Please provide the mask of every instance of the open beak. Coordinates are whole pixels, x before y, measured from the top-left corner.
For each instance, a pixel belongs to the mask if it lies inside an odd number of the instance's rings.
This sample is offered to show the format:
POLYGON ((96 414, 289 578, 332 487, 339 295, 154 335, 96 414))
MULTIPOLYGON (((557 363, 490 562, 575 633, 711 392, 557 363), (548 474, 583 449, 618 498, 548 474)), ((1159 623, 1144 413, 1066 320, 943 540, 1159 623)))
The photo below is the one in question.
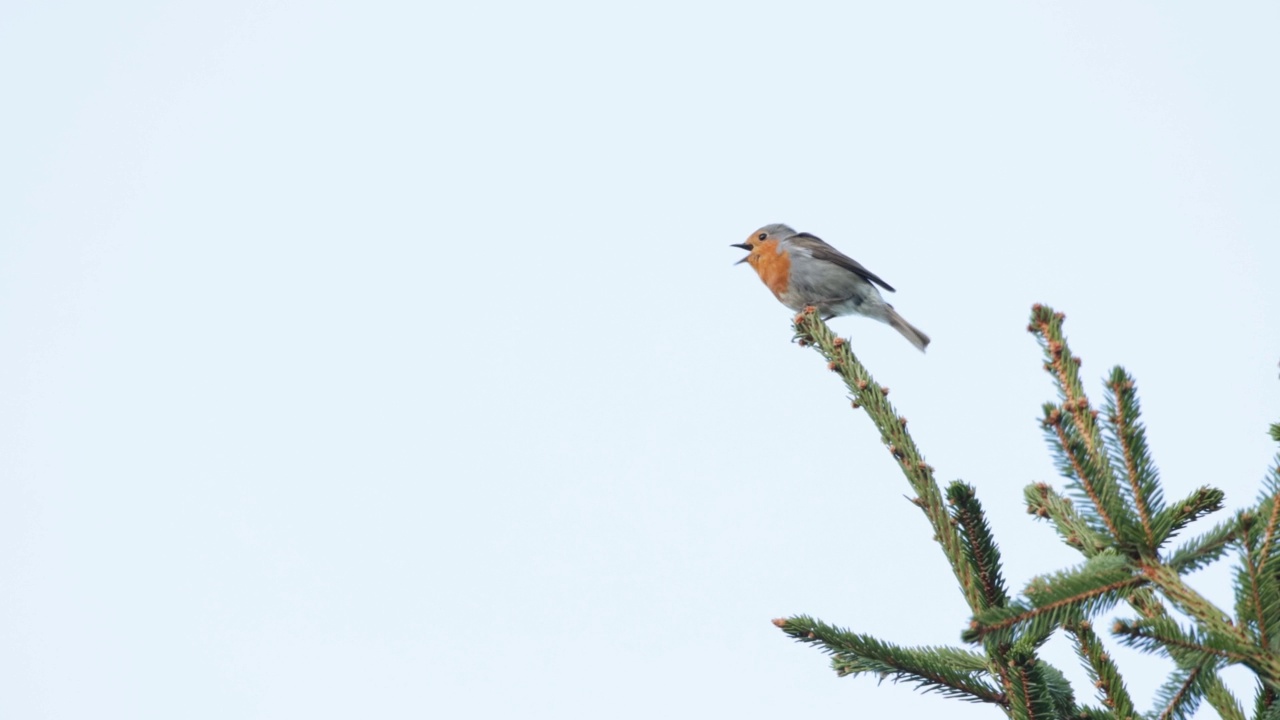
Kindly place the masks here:
MULTIPOLYGON (((732 244, 731 247, 740 248, 749 251, 753 250, 752 246, 746 243, 740 243, 736 244, 732 244)), ((749 255, 734 263, 735 265, 744 263, 749 259, 750 255, 749 255)))

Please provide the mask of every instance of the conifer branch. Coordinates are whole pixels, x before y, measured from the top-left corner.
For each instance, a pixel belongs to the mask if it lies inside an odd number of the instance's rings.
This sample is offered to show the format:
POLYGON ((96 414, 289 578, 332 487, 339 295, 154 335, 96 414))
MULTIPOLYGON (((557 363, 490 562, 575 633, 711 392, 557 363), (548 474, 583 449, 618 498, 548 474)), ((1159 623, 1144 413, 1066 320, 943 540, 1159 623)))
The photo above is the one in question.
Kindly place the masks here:
POLYGON ((1255 543, 1242 531, 1243 560, 1247 560, 1253 587, 1256 620, 1264 632, 1260 639, 1264 647, 1271 647, 1272 643, 1280 643, 1280 537, 1277 533, 1278 520, 1280 516, 1280 457, 1265 476, 1262 497, 1254 510, 1241 514, 1240 526, 1252 526, 1254 517, 1264 517, 1266 521, 1259 540, 1255 543))
POLYGON ((1268 633, 1261 586, 1263 582, 1257 565, 1252 554, 1243 550, 1240 554, 1241 567, 1237 569, 1235 581, 1236 597, 1236 614, 1242 625, 1253 630, 1258 636, 1259 642, 1265 647, 1268 642, 1268 633))
POLYGON ((1034 685, 1031 679, 1029 668, 1011 661, 1009 665, 1009 674, 1012 679, 1013 691, 1009 694, 1010 702, 1010 716, 1015 720, 1032 720, 1051 717, 1048 709, 1041 707, 1038 713, 1034 696, 1034 685))
MULTIPOLYGON (((1218 673, 1206 671, 1205 680, 1207 689, 1206 698, 1224 720, 1244 720, 1238 700, 1234 696, 1222 683, 1218 673)), ((1163 603, 1155 594, 1150 586, 1144 586, 1134 591, 1127 599, 1128 604, 1136 610, 1143 619, 1169 618, 1168 612, 1163 603)))
POLYGON ((1276 695, 1274 690, 1268 685, 1264 683, 1259 683, 1255 697, 1255 712, 1254 717, 1258 720, 1280 720, 1280 703, 1276 703, 1276 695))
POLYGON ((1262 640, 1263 647, 1271 647, 1271 643, 1280 644, 1280 535, 1277 529, 1277 518, 1280 514, 1280 457, 1276 457, 1276 462, 1267 469, 1266 478, 1262 481, 1263 493, 1256 509, 1242 513, 1241 528, 1252 526, 1251 520, 1260 516, 1267 519, 1261 536, 1254 548, 1247 533, 1242 532, 1242 545, 1252 558, 1257 568, 1257 592, 1261 600, 1257 604, 1260 623, 1266 631, 1266 639, 1262 640))
POLYGON ((1116 542, 1140 546, 1141 536, 1132 531, 1136 523, 1124 504, 1110 459, 1103 451, 1103 442, 1097 419, 1098 411, 1092 410, 1079 375, 1080 359, 1072 355, 1062 332, 1063 315, 1037 303, 1033 308, 1028 330, 1036 336, 1045 353, 1045 368, 1055 380, 1062 402, 1060 406, 1046 405, 1044 425, 1050 438, 1050 444, 1060 461, 1060 467, 1090 502, 1095 512, 1116 542))
POLYGON ((1224 495, 1221 490, 1203 485, 1182 501, 1158 513, 1153 521, 1162 543, 1173 537, 1189 524, 1211 513, 1221 509, 1224 495))
MULTIPOLYGON (((1221 679, 1214 669, 1206 667, 1202 671, 1203 682, 1206 688, 1206 697, 1222 719, 1243 720, 1238 700, 1222 683, 1221 679)), ((1130 596, 1129 603, 1147 620, 1169 619, 1168 614, 1162 603, 1151 591, 1149 587, 1142 587, 1130 596)), ((1225 527, 1231 527, 1235 523, 1225 523, 1201 537, 1206 540, 1205 548, 1217 546, 1216 536, 1225 527)), ((1180 570, 1170 567, 1170 571, 1176 574, 1180 570)), ((1195 540, 1186 543, 1190 546, 1195 540)), ((1186 568, 1181 572, 1190 572, 1186 568)), ((1228 620, 1227 627, 1232 628, 1228 620)), ((1217 641, 1225 646, 1221 639, 1217 641)))
POLYGON ((1234 542, 1239 529, 1237 518, 1221 523, 1206 533, 1187 541, 1179 548, 1168 556, 1164 564, 1180 574, 1186 574, 1202 568, 1222 557, 1234 542))
POLYGON ((1215 636, 1192 629, 1184 629, 1172 618, 1167 616, 1128 621, 1116 620, 1111 630, 1125 646, 1170 657, 1181 667, 1209 667, 1215 669, 1222 662, 1241 663, 1246 661, 1248 650, 1229 637, 1215 636))
POLYGON ((1123 468, 1128 485, 1128 495, 1135 507, 1142 526, 1146 551, 1153 554, 1161 539, 1156 536, 1152 516, 1158 514, 1163 508, 1158 472, 1150 458, 1144 428, 1140 421, 1140 408, 1133 378, 1120 367, 1115 367, 1109 380, 1105 406, 1108 418, 1109 442, 1118 465, 1123 468))
POLYGON ((1004 693, 991 684, 987 658, 966 649, 943 647, 926 647, 908 648, 884 642, 873 637, 838 628, 806 616, 774 620, 774 624, 799 642, 818 646, 832 658, 832 666, 840 677, 868 673, 891 678, 896 682, 909 682, 926 691, 936 691, 946 696, 1007 706, 1008 700, 1004 693))
POLYGON ((1126 558, 1111 553, 1091 559, 1080 568, 1034 579, 1023 593, 1031 602, 1019 601, 1002 608, 993 608, 976 616, 961 638, 972 643, 989 635, 1005 637, 1016 630, 1031 637, 1047 637, 1054 628, 1078 621, 1110 608, 1130 590, 1147 582, 1146 578, 1136 573, 1126 558))
POLYGON ((1247 642, 1247 637, 1232 624, 1229 616, 1206 598, 1186 584, 1179 575, 1167 566, 1156 564, 1147 564, 1142 567, 1143 574, 1159 587, 1163 595, 1172 602, 1177 609, 1199 621, 1204 629, 1228 636, 1234 636, 1238 641, 1247 642))
POLYGON ((1150 586, 1137 588, 1127 599, 1128 604, 1138 612, 1140 616, 1145 618, 1164 617, 1168 616, 1168 612, 1163 603, 1150 586))
POLYGON ((1280 457, 1270 469, 1264 483, 1264 493, 1257 506, 1257 513, 1267 519, 1260 546, 1267 558, 1277 554, 1273 545, 1277 537, 1276 531, 1280 521, 1280 502, 1276 502, 1280 495, 1280 457))
POLYGON ((1178 610, 1196 620, 1205 636, 1229 639, 1240 649, 1240 662, 1254 670, 1265 683, 1277 684, 1280 680, 1280 658, 1273 654, 1269 648, 1262 648, 1250 642, 1249 636, 1232 622, 1229 616, 1185 583, 1177 573, 1164 565, 1145 565, 1142 573, 1159 587, 1163 595, 1170 600, 1178 610))
POLYGON ((1045 369, 1053 375, 1064 403, 1064 410, 1070 413, 1079 434, 1086 444, 1087 453, 1096 453, 1101 445, 1101 441, 1096 422, 1096 414, 1091 410, 1079 376, 1080 359, 1072 355, 1062 332, 1062 324, 1066 316, 1037 303, 1032 309, 1032 318, 1028 330, 1036 336, 1046 355, 1045 369))
POLYGON ((1271 639, 1277 637, 1277 625, 1280 621, 1280 589, 1274 571, 1275 562, 1269 558, 1265 527, 1259 536, 1255 515, 1250 512, 1241 513, 1239 523, 1240 564, 1236 574, 1236 614, 1242 626, 1249 628, 1257 634, 1259 644, 1264 648, 1271 648, 1271 639))
POLYGON ((1065 420, 1062 408, 1048 403, 1044 409, 1044 419, 1042 423, 1059 463, 1059 468, 1087 502, 1089 510, 1099 519, 1112 542, 1119 542, 1124 534, 1123 511, 1120 506, 1121 496, 1113 478, 1108 478, 1100 469, 1101 463, 1097 455, 1091 456, 1085 442, 1081 439, 1072 425, 1065 420))
MULTIPOLYGON (((1270 649, 1280 633, 1280 577, 1280 540, 1277 535, 1277 519, 1280 514, 1280 457, 1270 468, 1264 482, 1263 497, 1254 513, 1241 513, 1240 526, 1247 526, 1255 515, 1267 518, 1261 539, 1251 551, 1248 539, 1242 539, 1243 552, 1255 558, 1258 597, 1256 603, 1259 625, 1267 630, 1267 635, 1259 638, 1263 647, 1270 649)), ((1277 689, 1270 684, 1262 684, 1259 700, 1265 707, 1280 707, 1277 701, 1277 689)))
POLYGON ((1060 670, 1048 662, 1041 660, 1035 660, 1035 672, 1038 677, 1037 681, 1042 684, 1054 708, 1054 717, 1067 718, 1076 714, 1077 704, 1072 686, 1060 670))
POLYGON ((1008 661, 1009 674, 1013 679, 1014 692, 1010 694, 1009 713, 1014 720, 1048 720, 1052 718, 1065 717, 1068 713, 1059 712, 1065 704, 1072 710, 1074 705, 1068 684, 1065 689, 1065 698, 1061 686, 1066 684, 1059 671, 1052 669, 1053 677, 1046 670, 1049 666, 1036 658, 1030 650, 1012 653, 1008 661))
POLYGON ((1201 668, 1194 667, 1174 672, 1158 693, 1158 703, 1162 708, 1156 718, 1160 720, 1186 720, 1194 713, 1204 695, 1204 689, 1202 680, 1205 673, 1201 668))
POLYGON ((1222 720, 1245 720, 1243 710, 1238 700, 1222 682, 1220 676, 1209 666, 1190 666, 1175 671, 1158 693, 1157 704, 1161 706, 1160 714, 1153 713, 1153 717, 1188 718, 1197 708, 1202 699, 1207 699, 1222 720))
POLYGON ((1010 675, 1014 680, 1014 690, 1009 697, 1009 713, 1013 720, 1047 720, 1057 716, 1055 712, 1055 704, 1041 673, 1037 673, 1037 661, 1030 653, 1020 652, 1011 657, 1009 664, 1010 675))
MULTIPOLYGON (((1086 411, 1088 406, 1079 377, 1079 360, 1071 355, 1061 331, 1063 316, 1046 307, 1038 305, 1033 308, 1032 321, 1028 328, 1036 336, 1046 353, 1045 369, 1053 376, 1063 402, 1062 406, 1046 405, 1046 418, 1055 410, 1072 418, 1072 423, 1081 434, 1089 436, 1090 420, 1096 422, 1096 413, 1086 411)), ((1090 543, 1080 527, 1088 522, 1072 510, 1068 500, 1031 486, 1026 491, 1029 512, 1052 519, 1060 535, 1089 558, 1101 552, 1102 534, 1095 535, 1099 542, 1090 543), (1077 522, 1069 522, 1073 514, 1077 522)), ((1209 488, 1202 488, 1181 504, 1161 510, 1149 503, 1152 533, 1160 544, 1192 521, 1221 507, 1221 494, 1209 488)), ((1219 558, 1226 552, 1234 536, 1234 522, 1227 522, 1186 543, 1170 557, 1169 564, 1175 573, 1191 572, 1219 558)), ((1233 718, 1239 715, 1238 702, 1222 684, 1218 674, 1207 669, 1201 672, 1202 681, 1209 690, 1208 699, 1221 716, 1233 718)), ((1145 618, 1167 617, 1162 601, 1147 587, 1139 587, 1127 594, 1127 602, 1145 618)), ((1071 448, 1062 444, 1059 437, 1051 437, 1051 446, 1059 460, 1060 468, 1070 481, 1086 473, 1087 464, 1078 452, 1073 463, 1068 455, 1071 448)), ((1144 542, 1136 544, 1137 555, 1145 555, 1145 537, 1144 542)), ((1121 522, 1113 521, 1103 527, 1121 530, 1121 522)), ((1137 413, 1131 413, 1123 422, 1136 421, 1137 413)), ((1093 496, 1086 490, 1085 499, 1093 504, 1093 496)), ((1152 466, 1151 481, 1159 483, 1152 466)))
MULTIPOLYGON (((839 675, 871 673, 971 701, 997 704, 1012 718, 1118 718, 1130 720, 1139 716, 1117 668, 1087 619, 1124 600, 1139 613, 1139 619, 1115 623, 1114 632, 1124 645, 1171 657, 1178 667, 1160 692, 1159 718, 1186 718, 1205 700, 1226 720, 1244 720, 1240 703, 1223 684, 1218 669, 1231 663, 1249 667, 1260 680, 1256 717, 1280 720, 1280 655, 1271 646, 1280 646, 1280 463, 1271 468, 1266 488, 1256 505, 1164 555, 1162 547, 1190 523, 1223 506, 1222 492, 1202 486, 1181 502, 1165 505, 1157 469, 1151 459, 1133 377, 1117 366, 1107 378, 1103 422, 1089 404, 1080 379, 1080 360, 1072 355, 1062 332, 1063 315, 1037 304, 1029 326, 1045 351, 1045 367, 1056 383, 1060 402, 1045 405, 1043 427, 1075 502, 1042 483, 1025 488, 1027 511, 1051 522, 1060 536, 1087 558, 1081 567, 1033 579, 1018 600, 1010 600, 1002 573, 1000 552, 973 487, 957 480, 943 493, 897 412, 843 339, 836 337, 810 307, 795 318, 796 340, 803 346, 814 345, 851 390, 854 408, 864 408, 914 491, 913 501, 925 514, 974 615, 964 640, 982 643, 983 654, 955 648, 901 647, 800 616, 774 622, 794 639, 823 648, 839 675), (1100 694, 1103 708, 1078 705, 1062 672, 1037 657, 1038 650, 1057 627, 1066 629, 1100 694), (1233 545, 1240 549, 1234 619, 1206 599, 1180 577, 1223 557, 1233 545), (1193 621, 1184 629, 1165 607, 1166 602, 1193 621)), ((1271 427, 1272 436, 1280 442, 1280 422, 1271 427)))
POLYGON ((1114 714, 1117 718, 1138 718, 1137 711, 1120 675, 1119 669, 1103 647, 1090 622, 1086 620, 1065 626, 1066 631, 1074 638, 1076 653, 1081 659, 1100 694, 1102 701, 1114 714))
POLYGON ((1043 519, 1049 519, 1064 542, 1078 550, 1087 557, 1093 557, 1104 551, 1108 545, 1108 541, 1084 520, 1075 509, 1070 499, 1062 496, 1046 483, 1036 483, 1025 487, 1024 494, 1028 513, 1043 519))
POLYGON ((853 406, 863 408, 880 432, 882 440, 898 464, 915 493, 914 503, 922 509, 933 528, 935 536, 950 564, 971 609, 976 613, 983 605, 981 582, 971 570, 959 533, 952 524, 933 474, 933 468, 924 461, 922 454, 906 429, 906 419, 898 414, 887 398, 888 389, 877 384, 865 367, 856 357, 845 340, 836 336, 812 308, 807 308, 793 319, 796 339, 801 346, 812 346, 828 360, 828 368, 839 374, 854 397, 853 406))
POLYGON ((991 607, 1003 607, 1009 601, 1001 569, 1000 553, 973 487, 960 481, 955 481, 947 488, 947 497, 964 546, 966 557, 974 574, 980 581, 983 609, 991 607))
POLYGON ((1222 720, 1245 720, 1244 711, 1238 700, 1222 682, 1220 676, 1215 672, 1205 671, 1203 680, 1206 698, 1222 720))

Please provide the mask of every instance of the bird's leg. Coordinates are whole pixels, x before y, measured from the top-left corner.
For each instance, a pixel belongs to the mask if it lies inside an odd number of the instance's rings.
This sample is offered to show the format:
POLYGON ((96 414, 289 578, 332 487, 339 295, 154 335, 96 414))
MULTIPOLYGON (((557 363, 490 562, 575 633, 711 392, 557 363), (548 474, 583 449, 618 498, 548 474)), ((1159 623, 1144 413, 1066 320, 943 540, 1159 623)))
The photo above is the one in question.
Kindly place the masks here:
POLYGON ((822 313, 820 316, 824 322, 832 319, 837 316, 835 313, 821 310, 822 307, 829 306, 843 301, 839 299, 821 299, 809 303, 809 306, 822 313))

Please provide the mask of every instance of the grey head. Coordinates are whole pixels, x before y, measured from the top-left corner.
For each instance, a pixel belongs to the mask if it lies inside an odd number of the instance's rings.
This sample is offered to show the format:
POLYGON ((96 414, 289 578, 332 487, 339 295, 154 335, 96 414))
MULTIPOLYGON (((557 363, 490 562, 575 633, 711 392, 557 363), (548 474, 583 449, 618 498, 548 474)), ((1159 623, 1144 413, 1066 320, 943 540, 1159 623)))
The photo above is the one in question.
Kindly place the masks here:
POLYGON ((759 228, 754 235, 757 237, 762 234, 766 234, 766 239, 773 239, 782 240, 797 234, 795 230, 786 224, 780 223, 774 223, 759 228))

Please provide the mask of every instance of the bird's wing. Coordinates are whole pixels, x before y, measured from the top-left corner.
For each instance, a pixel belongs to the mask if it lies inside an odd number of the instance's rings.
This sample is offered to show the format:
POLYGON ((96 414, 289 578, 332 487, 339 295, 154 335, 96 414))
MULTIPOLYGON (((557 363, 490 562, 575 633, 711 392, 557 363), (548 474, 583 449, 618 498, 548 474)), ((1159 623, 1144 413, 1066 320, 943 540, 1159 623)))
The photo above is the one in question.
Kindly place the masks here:
POLYGON ((814 235, 807 233, 799 233, 788 238, 788 242, 805 249, 813 258, 827 261, 850 271, 870 282, 874 283, 891 292, 895 289, 859 263, 848 257, 814 235))

